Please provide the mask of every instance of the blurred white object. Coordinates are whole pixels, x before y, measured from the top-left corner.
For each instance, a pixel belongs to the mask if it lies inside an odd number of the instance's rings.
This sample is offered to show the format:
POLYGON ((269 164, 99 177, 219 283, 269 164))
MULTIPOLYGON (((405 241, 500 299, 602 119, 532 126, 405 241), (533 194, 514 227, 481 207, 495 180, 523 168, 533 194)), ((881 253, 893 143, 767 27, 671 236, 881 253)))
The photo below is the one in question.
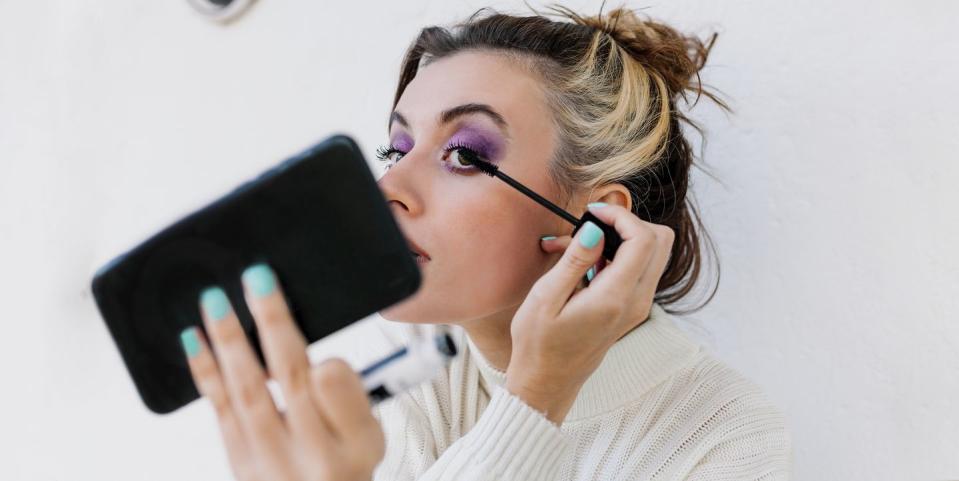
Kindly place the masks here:
POLYGON ((413 323, 413 336, 408 345, 377 361, 360 372, 364 386, 370 399, 373 404, 398 394, 435 377, 457 353, 458 349, 445 325, 433 325, 430 329, 413 323))

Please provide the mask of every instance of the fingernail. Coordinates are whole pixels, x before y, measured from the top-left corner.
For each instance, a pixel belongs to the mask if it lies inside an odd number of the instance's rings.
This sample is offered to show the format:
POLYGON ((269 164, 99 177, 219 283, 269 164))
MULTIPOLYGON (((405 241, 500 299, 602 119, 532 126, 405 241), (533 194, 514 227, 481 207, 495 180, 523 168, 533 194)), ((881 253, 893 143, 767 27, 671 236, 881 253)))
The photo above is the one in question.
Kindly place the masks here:
POLYGON ((254 295, 258 298, 271 294, 276 289, 276 282, 272 270, 264 263, 259 263, 247 268, 243 273, 242 278, 243 282, 254 295))
POLYGON ((586 275, 588 280, 591 281, 595 275, 595 266, 593 266, 587 271, 586 275))
POLYGON ((218 287, 211 287, 204 290, 201 295, 201 306, 208 317, 214 321, 218 321, 226 317, 230 310, 230 303, 224 291, 218 287))
POLYGON ((540 239, 543 241, 552 240, 556 239, 556 236, 548 235, 550 236, 544 236, 540 239))
POLYGON ((200 347, 199 340, 197 336, 195 327, 190 327, 183 330, 180 335, 181 343, 188 357, 191 358, 195 357, 199 353, 200 347))
POLYGON ((588 220, 585 225, 581 229, 582 231, 579 237, 580 244, 587 248, 591 248, 595 247, 603 235, 603 231, 595 224, 588 220))
POLYGON ((599 208, 603 207, 607 205, 607 203, 603 202, 592 202, 594 203, 590 203, 586 206, 589 208, 599 208))

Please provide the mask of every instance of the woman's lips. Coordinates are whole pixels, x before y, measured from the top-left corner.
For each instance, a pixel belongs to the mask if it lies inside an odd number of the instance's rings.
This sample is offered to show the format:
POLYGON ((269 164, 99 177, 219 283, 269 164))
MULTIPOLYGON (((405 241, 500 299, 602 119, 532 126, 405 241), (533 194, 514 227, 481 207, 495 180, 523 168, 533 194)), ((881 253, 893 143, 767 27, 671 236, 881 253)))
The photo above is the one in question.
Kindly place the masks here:
POLYGON ((424 251, 416 244, 411 240, 407 238, 407 240, 411 253, 416 259, 418 263, 424 263, 429 261, 430 259, 429 255, 424 251))

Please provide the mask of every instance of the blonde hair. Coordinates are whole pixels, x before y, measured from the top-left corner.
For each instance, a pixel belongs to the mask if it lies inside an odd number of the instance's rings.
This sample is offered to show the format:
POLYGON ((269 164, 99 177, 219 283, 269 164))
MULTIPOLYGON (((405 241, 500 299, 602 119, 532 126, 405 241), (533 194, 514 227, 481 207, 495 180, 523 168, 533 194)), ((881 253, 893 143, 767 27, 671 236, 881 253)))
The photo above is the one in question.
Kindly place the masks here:
MULTIPOLYGON (((406 53, 394 101, 394 107, 420 67, 433 60, 468 50, 497 51, 527 67, 542 80, 558 134, 558 145, 550 164, 549 175, 568 198, 573 192, 614 183, 624 184, 630 192, 633 212, 642 219, 671 227, 676 235, 670 260, 657 288, 656 300, 672 313, 679 310, 668 307, 687 295, 700 277, 703 260, 701 237, 715 255, 715 249, 706 233, 687 188, 694 156, 679 124, 690 126, 702 134, 702 129, 675 107, 680 97, 693 107, 703 95, 727 111, 729 107, 701 83, 700 74, 717 35, 713 33, 708 42, 683 34, 665 24, 642 17, 622 7, 605 14, 584 17, 563 6, 553 6, 548 9, 562 20, 554 21, 541 14, 530 16, 504 15, 485 7, 451 29, 434 26, 424 28, 406 53), (697 94, 691 105, 687 93, 697 94)), ((691 311, 701 308, 715 295, 719 273, 717 261, 717 281, 705 301, 691 311)))

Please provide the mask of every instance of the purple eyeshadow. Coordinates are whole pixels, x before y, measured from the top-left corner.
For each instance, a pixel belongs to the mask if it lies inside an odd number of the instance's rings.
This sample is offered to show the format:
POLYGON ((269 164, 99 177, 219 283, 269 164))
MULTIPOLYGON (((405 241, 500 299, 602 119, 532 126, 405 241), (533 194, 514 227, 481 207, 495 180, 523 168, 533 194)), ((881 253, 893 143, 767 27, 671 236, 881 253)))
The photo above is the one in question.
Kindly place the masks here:
POLYGON ((485 159, 492 162, 498 160, 503 151, 503 141, 499 135, 487 131, 481 128, 473 126, 464 126, 455 133, 450 139, 449 144, 463 146, 475 151, 478 154, 485 159))
POLYGON ((401 132, 394 136, 390 143, 392 147, 403 152, 409 152, 413 147, 413 142, 411 137, 407 133, 401 132))

